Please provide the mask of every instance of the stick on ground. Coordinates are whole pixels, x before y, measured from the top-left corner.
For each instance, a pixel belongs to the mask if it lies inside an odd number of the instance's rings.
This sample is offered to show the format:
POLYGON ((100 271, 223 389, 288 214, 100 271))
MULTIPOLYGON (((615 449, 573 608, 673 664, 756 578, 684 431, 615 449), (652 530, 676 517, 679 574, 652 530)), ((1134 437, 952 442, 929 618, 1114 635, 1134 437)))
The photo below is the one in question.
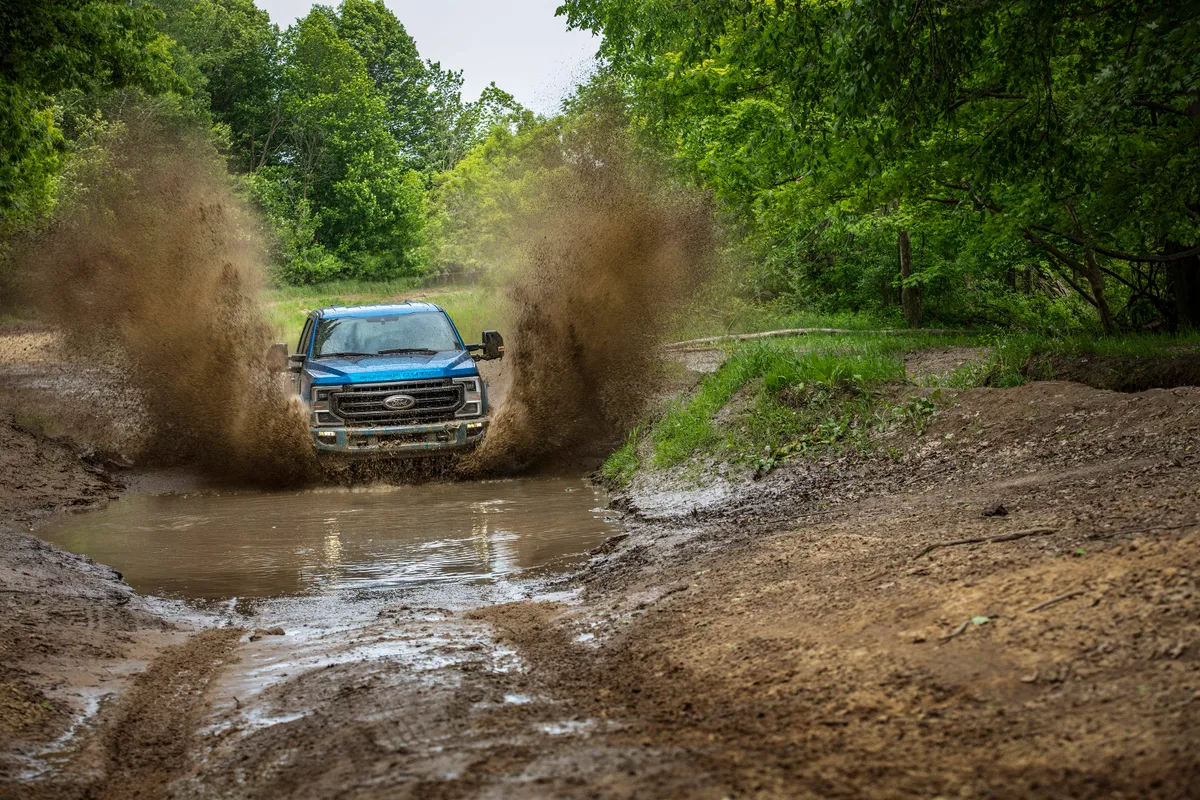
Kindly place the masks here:
POLYGON ((918 559, 934 550, 947 547, 1000 542, 1011 541, 1034 536, 1046 535, 1059 532, 1059 528, 1039 527, 1000 535, 972 538, 932 544, 925 547, 913 556, 912 560, 918 559))
POLYGON ((1028 609, 1025 613, 1033 613, 1039 611, 1056 604, 1078 596, 1084 594, 1084 590, 1075 590, 1057 596, 1043 602, 1028 609))
POLYGON ((832 335, 843 335, 856 334, 869 335, 902 334, 959 335, 971 333, 965 330, 927 329, 894 329, 868 330, 821 328, 801 328, 797 329, 787 329, 745 334, 734 334, 708 337, 667 344, 665 348, 671 350, 697 349, 701 346, 731 341, 742 341, 766 338, 825 334, 832 335))

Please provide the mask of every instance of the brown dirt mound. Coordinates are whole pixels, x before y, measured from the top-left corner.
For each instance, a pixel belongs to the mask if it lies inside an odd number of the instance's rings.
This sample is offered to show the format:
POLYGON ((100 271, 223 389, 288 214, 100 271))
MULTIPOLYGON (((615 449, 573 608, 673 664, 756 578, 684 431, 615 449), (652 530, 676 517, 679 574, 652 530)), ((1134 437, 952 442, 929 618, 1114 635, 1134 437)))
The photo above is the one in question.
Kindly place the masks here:
POLYGON ((906 373, 909 379, 915 381, 924 378, 945 377, 957 370, 970 364, 980 361, 988 352, 987 348, 975 347, 948 347, 946 348, 930 348, 907 354, 905 358, 906 373))
POLYGON ((18 425, 11 415, 0 415, 0 495, 0 521, 21 524, 54 511, 65 505, 83 507, 116 496, 121 484, 102 469, 83 460, 69 442, 49 439, 18 425))
POLYGON ((1095 388, 1123 392, 1140 392, 1155 388, 1171 388, 1200 385, 1200 353, 1182 353, 1162 356, 1104 356, 1092 354, 1034 356, 1023 366, 1022 373, 1034 380, 1061 380, 1078 382, 1095 388))

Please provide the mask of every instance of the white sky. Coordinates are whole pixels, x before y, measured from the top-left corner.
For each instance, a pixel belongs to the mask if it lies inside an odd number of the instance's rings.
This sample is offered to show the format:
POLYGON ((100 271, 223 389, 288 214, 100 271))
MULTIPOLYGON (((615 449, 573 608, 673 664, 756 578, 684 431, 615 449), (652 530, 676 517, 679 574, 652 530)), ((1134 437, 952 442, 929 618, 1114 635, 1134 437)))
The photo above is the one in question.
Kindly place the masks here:
MULTIPOLYGON (((559 102, 590 73, 599 40, 586 31, 567 31, 565 19, 553 15, 561 0, 384 0, 414 39, 422 58, 441 62, 442 67, 463 71, 465 100, 474 100, 491 80, 514 96, 517 101, 539 113, 552 114, 558 111, 559 102)), ((311 0, 254 0, 283 29, 315 4, 311 0)), ((341 0, 326 0, 325 5, 338 6, 341 0)))

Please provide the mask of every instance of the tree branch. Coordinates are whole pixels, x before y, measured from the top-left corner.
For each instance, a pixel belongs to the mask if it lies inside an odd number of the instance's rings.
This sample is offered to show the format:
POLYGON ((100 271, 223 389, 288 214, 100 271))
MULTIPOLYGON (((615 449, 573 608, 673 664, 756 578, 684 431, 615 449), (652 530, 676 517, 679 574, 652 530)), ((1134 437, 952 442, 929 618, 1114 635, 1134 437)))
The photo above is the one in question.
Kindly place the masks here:
MULTIPOLYGON (((1073 271, 1084 273, 1084 266, 1078 261, 1072 258, 1028 229, 1024 229, 1024 235, 1026 239, 1042 248, 1053 256, 1069 266, 1073 271)), ((1056 269, 1060 277, 1064 280, 1084 299, 1099 310, 1099 305, 1097 301, 1068 275, 1056 269)))
POLYGON ((1167 256, 1147 255, 1135 255, 1096 246, 1091 244, 1079 237, 1061 233, 1047 226, 1041 225, 1031 225, 1030 228, 1057 236, 1081 247, 1089 247, 1096 252, 1115 259, 1132 262, 1161 263, 1171 262, 1185 259, 1200 253, 1200 246, 1167 256))
POLYGON ((1013 94, 1000 91, 982 91, 967 94, 955 101, 950 107, 949 111, 954 111, 975 100, 982 99, 1023 100, 1027 99, 1027 95, 1023 94, 1013 94))
POLYGON ((1132 101, 1131 105, 1171 114, 1182 116, 1186 118, 1188 115, 1186 111, 1176 109, 1162 103, 1151 101, 1132 101))

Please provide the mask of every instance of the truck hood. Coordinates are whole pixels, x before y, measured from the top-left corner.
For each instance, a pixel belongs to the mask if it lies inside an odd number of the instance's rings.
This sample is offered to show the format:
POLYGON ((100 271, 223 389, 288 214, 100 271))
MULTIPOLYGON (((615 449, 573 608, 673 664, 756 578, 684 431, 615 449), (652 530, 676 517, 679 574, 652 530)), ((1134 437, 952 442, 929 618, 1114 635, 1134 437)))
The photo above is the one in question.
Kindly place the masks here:
POLYGON ((473 376, 479 374, 474 361, 466 351, 447 351, 431 355, 416 354, 376 356, 357 358, 310 359, 305 364, 305 369, 314 385, 374 383, 473 376))

